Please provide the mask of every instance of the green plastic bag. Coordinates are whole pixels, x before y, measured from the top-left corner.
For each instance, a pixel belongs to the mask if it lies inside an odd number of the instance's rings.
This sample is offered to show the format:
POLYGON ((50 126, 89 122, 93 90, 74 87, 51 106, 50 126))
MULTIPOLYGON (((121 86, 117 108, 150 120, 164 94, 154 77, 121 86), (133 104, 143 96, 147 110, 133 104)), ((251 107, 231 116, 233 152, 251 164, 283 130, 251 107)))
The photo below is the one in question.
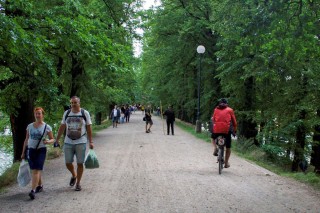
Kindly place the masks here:
POLYGON ((90 169, 99 168, 99 161, 98 161, 96 153, 92 150, 94 149, 90 149, 85 159, 85 167, 86 169, 90 169))

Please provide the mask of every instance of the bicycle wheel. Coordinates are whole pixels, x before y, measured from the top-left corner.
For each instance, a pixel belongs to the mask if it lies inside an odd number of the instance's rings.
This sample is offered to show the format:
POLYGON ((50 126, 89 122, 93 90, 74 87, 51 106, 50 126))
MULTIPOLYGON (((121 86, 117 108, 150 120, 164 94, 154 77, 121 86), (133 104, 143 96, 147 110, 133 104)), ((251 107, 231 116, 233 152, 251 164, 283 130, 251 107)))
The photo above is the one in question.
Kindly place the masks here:
POLYGON ((221 174, 223 167, 223 149, 219 148, 219 155, 218 159, 219 163, 219 174, 221 174))

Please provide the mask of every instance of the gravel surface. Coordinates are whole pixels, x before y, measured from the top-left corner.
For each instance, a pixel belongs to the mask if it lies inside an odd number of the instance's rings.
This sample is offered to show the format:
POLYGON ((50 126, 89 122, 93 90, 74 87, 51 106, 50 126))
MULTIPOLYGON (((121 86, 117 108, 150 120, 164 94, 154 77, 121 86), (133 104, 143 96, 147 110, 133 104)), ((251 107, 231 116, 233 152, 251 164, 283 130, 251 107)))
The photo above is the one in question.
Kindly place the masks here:
POLYGON ((176 127, 174 136, 164 134, 162 120, 158 117, 153 117, 154 123, 151 133, 145 133, 145 128, 141 112, 137 112, 131 116, 130 123, 121 124, 116 128, 110 128, 100 131, 94 138, 95 148, 100 164, 100 169, 85 170, 82 182, 82 191, 78 192, 69 186, 70 174, 65 167, 63 157, 46 162, 45 169, 43 173, 44 185, 44 191, 35 195, 36 199, 31 201, 28 195, 30 184, 26 187, 22 188, 15 184, 0 195, 0 212, 116 212, 142 213, 161 212, 201 213, 208 212, 319 212, 320 193, 305 185, 290 179, 282 177, 236 156, 232 155, 230 161, 231 167, 223 170, 222 174, 218 175, 218 168, 215 157, 213 157, 211 144, 202 141, 176 127))

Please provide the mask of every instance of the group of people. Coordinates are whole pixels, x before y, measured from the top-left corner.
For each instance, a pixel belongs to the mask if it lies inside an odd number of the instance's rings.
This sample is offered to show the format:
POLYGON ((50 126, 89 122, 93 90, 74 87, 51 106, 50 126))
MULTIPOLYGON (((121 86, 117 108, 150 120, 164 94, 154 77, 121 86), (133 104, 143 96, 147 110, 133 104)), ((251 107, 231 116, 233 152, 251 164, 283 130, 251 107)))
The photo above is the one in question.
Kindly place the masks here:
POLYGON ((123 122, 129 123, 130 119, 130 115, 134 112, 136 111, 137 107, 133 105, 123 105, 120 107, 116 105, 115 105, 113 109, 111 110, 110 117, 112 121, 113 125, 113 128, 117 128, 117 125, 120 123, 125 123, 123 122))
MULTIPOLYGON (((56 146, 59 145, 59 141, 66 129, 66 135, 64 139, 64 147, 65 163, 67 168, 71 174, 69 185, 74 186, 76 191, 81 191, 81 185, 80 184, 84 169, 85 154, 88 140, 90 149, 94 148, 92 137, 92 123, 90 115, 88 111, 80 107, 80 98, 74 95, 70 100, 71 109, 65 111, 63 115, 56 139, 55 139, 52 131, 52 127, 44 122, 44 117, 45 113, 44 109, 40 107, 35 107, 34 112, 35 122, 31 123, 27 126, 25 139, 21 159, 28 158, 30 168, 32 172, 32 183, 29 195, 31 199, 35 199, 35 194, 43 191, 43 185, 41 175, 46 157, 46 145, 55 143, 56 146), (74 157, 76 157, 77 168, 73 165, 74 157)), ((214 109, 212 116, 212 133, 211 135, 213 147, 213 155, 218 156, 217 149, 216 140, 220 135, 226 138, 225 168, 230 167, 229 160, 231 153, 231 135, 235 136, 237 129, 237 124, 235 115, 233 109, 228 106, 227 99, 222 98, 219 102, 218 106, 214 109)), ((175 113, 170 105, 167 110, 162 114, 166 117, 167 129, 167 135, 171 134, 174 135, 174 131, 175 113)), ((144 110, 146 124, 145 129, 146 133, 150 133, 153 124, 150 104, 144 110)), ((113 128, 117 127, 121 113, 121 109, 116 104, 110 115, 113 123, 113 128)), ((125 121, 129 122, 129 118, 125 121)), ((130 118, 130 110, 129 115, 130 118)))
POLYGON ((64 139, 64 149, 65 163, 67 168, 71 174, 69 185, 74 186, 76 191, 81 191, 81 186, 80 184, 84 169, 84 164, 87 142, 89 142, 89 148, 93 149, 94 147, 92 139, 92 129, 91 127, 92 123, 90 115, 88 111, 80 107, 80 98, 74 95, 70 100, 71 108, 64 112, 57 135, 55 140, 52 130, 52 127, 44 122, 44 117, 45 113, 44 109, 40 107, 35 107, 34 112, 35 122, 31 123, 27 126, 25 138, 21 158, 23 159, 28 158, 30 168, 32 172, 31 176, 32 178, 31 190, 29 196, 32 200, 35 199, 35 194, 43 191, 43 185, 41 175, 46 157, 47 150, 46 145, 55 143, 57 147, 61 137, 66 129, 66 135, 64 139), (76 157, 77 168, 73 165, 74 157, 76 157))
MULTIPOLYGON (((218 157, 218 151, 216 141, 219 136, 223 136, 225 139, 226 153, 224 161, 225 169, 230 167, 229 159, 231 154, 231 135, 236 136, 237 127, 237 123, 233 108, 229 108, 227 99, 223 98, 219 100, 218 105, 214 110, 211 118, 212 124, 211 135, 211 139, 213 146, 213 155, 218 157)), ((167 135, 169 135, 171 130, 171 134, 174 135, 174 127, 175 115, 171 105, 163 114, 166 118, 167 128, 167 135)), ((145 110, 146 133, 150 133, 150 129, 153 124, 151 117, 151 110, 149 105, 145 110)))

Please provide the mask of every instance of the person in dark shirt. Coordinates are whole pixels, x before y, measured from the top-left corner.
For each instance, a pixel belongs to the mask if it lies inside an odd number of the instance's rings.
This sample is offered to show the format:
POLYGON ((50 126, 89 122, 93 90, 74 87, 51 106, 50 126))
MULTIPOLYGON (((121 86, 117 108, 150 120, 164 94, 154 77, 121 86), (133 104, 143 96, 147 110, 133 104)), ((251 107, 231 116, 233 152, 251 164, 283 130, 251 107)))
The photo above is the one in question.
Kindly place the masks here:
POLYGON ((171 132, 173 136, 174 134, 174 126, 175 116, 174 112, 172 108, 172 106, 169 106, 167 110, 162 114, 165 116, 166 116, 167 128, 167 135, 171 134, 170 133, 170 125, 171 127, 171 132))
POLYGON ((151 108, 149 104, 145 110, 145 114, 146 128, 146 133, 150 133, 152 131, 150 130, 152 125, 153 125, 153 122, 151 118, 152 117, 151 114, 151 108))

